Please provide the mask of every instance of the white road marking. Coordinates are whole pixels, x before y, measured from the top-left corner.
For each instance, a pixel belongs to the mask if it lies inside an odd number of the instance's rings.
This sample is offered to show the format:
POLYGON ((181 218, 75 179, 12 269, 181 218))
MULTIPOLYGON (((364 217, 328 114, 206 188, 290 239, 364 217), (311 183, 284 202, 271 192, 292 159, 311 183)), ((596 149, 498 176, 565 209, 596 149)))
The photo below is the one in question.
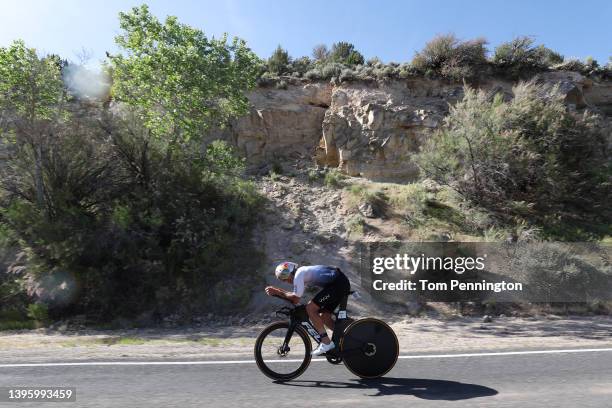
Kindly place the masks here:
MULTIPOLYGON (((52 363, 28 363, 0 364, 0 368, 31 367, 51 367, 74 366, 135 366, 190 365, 211 365, 244 364, 254 364, 255 360, 209 360, 207 361, 103 361, 52 363)), ((576 353, 605 352, 612 352, 612 348, 600 348, 596 349, 573 349, 551 350, 519 351, 474 353, 452 354, 420 355, 406 355, 397 357, 400 359, 430 359, 453 358, 500 356, 551 354, 576 353)), ((293 362, 299 362, 303 360, 295 359, 279 359, 277 360, 269 360, 268 363, 293 362)), ((316 362, 326 361, 325 359, 320 358, 310 360, 316 362)))
POLYGON ((426 355, 404 356, 399 356, 398 359, 414 359, 437 358, 447 358, 468 357, 501 356, 523 355, 540 354, 550 354, 573 353, 603 352, 612 352, 612 348, 601 348, 597 349, 573 349, 551 350, 518 351, 510 352, 497 352, 475 353, 451 354, 426 355))

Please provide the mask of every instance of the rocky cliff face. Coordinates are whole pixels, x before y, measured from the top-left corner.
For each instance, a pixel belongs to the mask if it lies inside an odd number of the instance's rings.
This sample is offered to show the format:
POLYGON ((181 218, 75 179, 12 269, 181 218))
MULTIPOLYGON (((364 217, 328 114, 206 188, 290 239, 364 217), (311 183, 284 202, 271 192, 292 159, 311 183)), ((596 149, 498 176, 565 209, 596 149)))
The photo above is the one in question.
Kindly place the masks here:
MULTIPOLYGON (((440 126, 451 105, 463 97, 463 84, 421 78, 383 82, 313 83, 294 80, 284 89, 264 87, 255 90, 248 95, 252 105, 251 113, 235 122, 230 130, 225 131, 222 137, 229 139, 244 153, 252 167, 263 169, 276 159, 288 157, 315 161, 319 164, 338 168, 349 175, 388 181, 414 179, 418 171, 411 158, 431 131, 440 126)), ((557 71, 539 74, 534 80, 552 86, 556 85, 565 96, 570 109, 581 110, 587 108, 609 117, 612 113, 612 82, 588 78, 574 72, 557 71)), ((501 91, 511 99, 513 82, 494 78, 480 82, 479 87, 493 95, 501 91)))

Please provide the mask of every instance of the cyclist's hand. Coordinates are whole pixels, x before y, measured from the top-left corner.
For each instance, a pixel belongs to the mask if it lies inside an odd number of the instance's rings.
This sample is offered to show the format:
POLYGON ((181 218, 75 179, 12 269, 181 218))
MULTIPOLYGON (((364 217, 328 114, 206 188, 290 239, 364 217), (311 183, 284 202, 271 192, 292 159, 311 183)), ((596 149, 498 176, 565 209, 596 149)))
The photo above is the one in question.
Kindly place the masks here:
POLYGON ((272 286, 267 286, 265 289, 266 294, 269 296, 279 295, 278 294, 278 289, 272 286))

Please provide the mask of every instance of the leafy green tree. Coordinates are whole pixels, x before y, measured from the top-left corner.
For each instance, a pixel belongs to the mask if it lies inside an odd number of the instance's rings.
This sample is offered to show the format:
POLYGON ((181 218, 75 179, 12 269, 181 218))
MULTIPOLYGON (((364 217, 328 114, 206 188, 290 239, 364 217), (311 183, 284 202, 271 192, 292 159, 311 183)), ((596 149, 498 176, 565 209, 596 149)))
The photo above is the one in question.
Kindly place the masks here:
POLYGON ((277 75, 285 74, 288 70, 291 62, 291 58, 286 50, 285 51, 279 44, 273 53, 268 60, 268 71, 277 75))
POLYGON ((15 41, 12 45, 6 48, 0 48, 0 109, 7 114, 17 116, 29 125, 34 125, 37 121, 52 120, 57 119, 59 105, 62 101, 64 92, 61 74, 61 64, 58 58, 51 56, 42 58, 38 56, 35 49, 26 47, 24 41, 15 41))
MULTIPOLYGON (((239 253, 252 259, 256 269, 256 252, 251 249, 249 231, 256 219, 259 197, 251 183, 243 179, 244 163, 227 144, 217 140, 202 149, 201 135, 247 110, 245 91, 254 85, 259 61, 242 41, 208 40, 200 31, 179 23, 172 16, 162 24, 142 6, 120 16, 123 32, 117 39, 123 53, 111 57, 107 68, 113 77, 113 98, 122 103, 110 110, 106 101, 81 103, 71 98, 62 79, 63 61, 55 56, 41 57, 21 42, 0 50, 0 123, 3 141, 13 141, 0 171, 0 229, 7 229, 27 254, 27 274, 32 285, 42 282, 46 292, 58 293, 57 283, 65 280, 68 294, 49 299, 50 316, 83 313, 103 319, 132 315, 157 309, 164 313, 209 307, 214 286, 238 269, 239 253)), ((14 290, 0 282, 1 293, 14 290)))
POLYGON ((45 152, 44 147, 46 140, 53 137, 54 130, 65 116, 66 94, 63 87, 61 72, 62 66, 61 60, 57 56, 39 57, 35 49, 26 47, 24 41, 15 41, 12 45, 6 48, 0 48, 0 109, 2 121, 0 124, 4 143, 16 144, 23 148, 24 152, 33 158, 34 170, 33 168, 34 190, 31 192, 38 206, 43 208, 45 192, 42 169, 45 152))
POLYGON ((346 42, 333 43, 329 56, 330 61, 339 63, 343 63, 349 65, 359 65, 364 63, 364 57, 360 52, 356 50, 354 45, 350 43, 346 42))
POLYGON ((243 91, 255 87, 259 60, 242 39, 234 38, 229 44, 226 36, 216 39, 210 39, 200 30, 178 22, 176 17, 167 17, 164 24, 151 14, 147 6, 143 5, 119 16, 120 26, 123 31, 115 40, 124 53, 111 57, 114 98, 137 109, 154 136, 165 139, 171 148, 178 143, 201 138, 202 134, 215 126, 224 126, 230 118, 246 113, 249 105, 243 91))

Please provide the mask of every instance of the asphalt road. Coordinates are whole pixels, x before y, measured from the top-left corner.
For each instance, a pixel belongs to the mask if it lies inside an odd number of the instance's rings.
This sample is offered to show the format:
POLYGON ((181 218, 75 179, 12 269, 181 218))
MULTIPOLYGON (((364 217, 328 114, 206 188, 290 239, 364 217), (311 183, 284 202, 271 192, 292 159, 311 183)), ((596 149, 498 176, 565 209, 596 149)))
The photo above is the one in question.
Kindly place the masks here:
POLYGON ((255 364, 167 365, 125 366, 0 367, 0 387, 19 386, 74 386, 77 390, 77 401, 73 403, 0 403, 1 407, 56 407, 61 406, 96 407, 289 407, 379 406, 390 403, 394 406, 429 407, 612 407, 612 350, 578 353, 423 358, 417 359, 401 359, 387 377, 379 380, 359 380, 342 366, 333 366, 325 362, 313 362, 305 374, 291 382, 282 384, 273 382, 259 372, 255 364))

